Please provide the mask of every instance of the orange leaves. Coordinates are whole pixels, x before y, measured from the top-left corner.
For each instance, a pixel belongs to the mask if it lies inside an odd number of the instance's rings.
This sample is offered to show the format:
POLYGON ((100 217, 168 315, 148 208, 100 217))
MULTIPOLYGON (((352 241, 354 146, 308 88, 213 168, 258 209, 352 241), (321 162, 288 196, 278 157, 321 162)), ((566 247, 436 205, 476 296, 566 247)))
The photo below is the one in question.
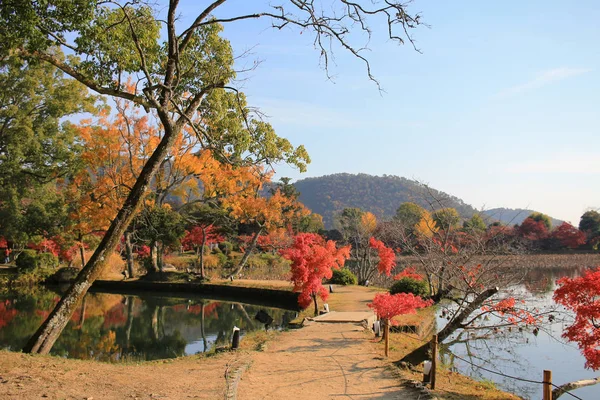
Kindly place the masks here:
POLYGON ((404 278, 408 278, 420 281, 424 279, 420 274, 416 272, 416 268, 414 267, 407 267, 401 272, 393 277, 394 280, 400 280, 404 278))

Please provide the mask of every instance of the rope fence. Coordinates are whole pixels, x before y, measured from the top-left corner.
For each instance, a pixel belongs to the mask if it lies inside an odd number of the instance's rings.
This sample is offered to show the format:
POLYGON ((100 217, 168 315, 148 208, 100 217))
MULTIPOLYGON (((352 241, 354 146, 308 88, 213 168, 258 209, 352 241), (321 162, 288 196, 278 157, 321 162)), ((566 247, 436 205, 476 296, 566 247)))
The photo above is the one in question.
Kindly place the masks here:
MULTIPOLYGON (((501 376, 505 378, 523 382, 543 385, 543 391, 544 395, 543 400, 553 400, 552 387, 561 390, 560 394, 567 394, 573 398, 580 400, 585 400, 571 392, 551 382, 551 371, 544 371, 544 380, 540 381, 523 378, 506 374, 502 372, 493 370, 483 366, 474 363, 453 353, 453 357, 454 357, 474 367, 495 375, 501 376)), ((409 335, 403 332, 396 332, 405 336, 419 341, 425 343, 430 343, 432 346, 432 350, 437 347, 437 335, 434 335, 431 340, 425 340, 415 336, 409 335)), ((430 388, 435 389, 435 376, 436 372, 435 363, 434 361, 427 382, 433 383, 430 388)))

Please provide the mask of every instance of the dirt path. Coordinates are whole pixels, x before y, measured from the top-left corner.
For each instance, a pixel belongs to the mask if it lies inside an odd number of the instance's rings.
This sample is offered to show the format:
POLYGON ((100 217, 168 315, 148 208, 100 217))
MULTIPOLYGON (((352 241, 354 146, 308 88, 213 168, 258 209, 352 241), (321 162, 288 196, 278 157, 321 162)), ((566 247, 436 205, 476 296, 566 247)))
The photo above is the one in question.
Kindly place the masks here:
MULTIPOLYGON (((255 352, 249 340, 243 341, 247 348, 234 353, 227 352, 210 357, 191 356, 155 362, 116 364, 58 358, 49 356, 36 356, 0 351, 0 399, 194 399, 229 399, 233 393, 231 382, 235 382, 236 369, 241 368, 241 380, 236 384, 237 400, 266 399, 417 399, 411 391, 400 386, 401 380, 382 358, 382 348, 375 343, 373 334, 358 325, 348 323, 340 324, 312 323, 302 329, 284 332, 268 342, 264 351, 255 352), (226 371, 234 378, 225 379, 226 371)), ((358 287, 339 287, 328 302, 334 311, 367 311, 366 303, 372 299, 375 289, 358 287)))
POLYGON ((372 336, 360 326, 348 323, 337 324, 313 323, 303 329, 285 333, 276 342, 270 343, 265 352, 254 354, 251 366, 244 374, 238 388, 238 399, 416 399, 410 390, 400 387, 400 380, 391 367, 387 367, 373 342, 372 336))

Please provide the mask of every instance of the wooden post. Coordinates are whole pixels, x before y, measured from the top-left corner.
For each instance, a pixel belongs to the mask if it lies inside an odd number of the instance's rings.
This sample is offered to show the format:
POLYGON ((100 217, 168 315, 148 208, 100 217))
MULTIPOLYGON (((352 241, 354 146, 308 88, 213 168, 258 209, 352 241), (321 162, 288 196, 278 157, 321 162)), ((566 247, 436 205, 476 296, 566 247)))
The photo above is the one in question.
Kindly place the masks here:
POLYGON ((234 350, 236 350, 239 348, 240 336, 240 330, 237 326, 233 328, 232 347, 230 347, 234 350))
POLYGON ((432 353, 431 368, 430 376, 431 390, 435 390, 436 379, 437 359, 438 336, 439 335, 433 335, 433 337, 431 342, 432 350, 431 348, 432 353))
POLYGON ((543 373, 543 400, 552 400, 552 371, 550 370, 544 370, 543 373))
POLYGON ((389 322, 386 318, 384 321, 384 327, 385 347, 385 357, 388 357, 389 355, 389 322))

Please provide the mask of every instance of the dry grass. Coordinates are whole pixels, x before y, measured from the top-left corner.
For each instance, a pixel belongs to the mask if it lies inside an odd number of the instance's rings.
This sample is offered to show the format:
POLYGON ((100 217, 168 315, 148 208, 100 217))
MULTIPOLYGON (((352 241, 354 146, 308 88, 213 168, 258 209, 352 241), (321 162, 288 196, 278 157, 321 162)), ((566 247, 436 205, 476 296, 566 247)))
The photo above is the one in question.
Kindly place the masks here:
MULTIPOLYGON (((443 366, 438 365, 436 383, 436 390, 432 392, 440 398, 451 400, 502 400, 519 399, 519 397, 502 391, 497 389, 488 382, 480 382, 471 378, 449 370, 443 366)), ((423 337, 414 334, 406 333, 390 333, 390 360, 399 360, 416 348, 427 342, 431 339, 431 334, 423 337)), ((402 375, 406 380, 422 381, 423 375, 423 365, 410 368, 399 368, 402 375)), ((412 323, 419 322, 419 318, 435 318, 435 311, 432 307, 421 311, 416 314, 401 317, 403 322, 408 322, 412 323)), ((384 350, 382 341, 381 346, 382 355, 384 350)))

